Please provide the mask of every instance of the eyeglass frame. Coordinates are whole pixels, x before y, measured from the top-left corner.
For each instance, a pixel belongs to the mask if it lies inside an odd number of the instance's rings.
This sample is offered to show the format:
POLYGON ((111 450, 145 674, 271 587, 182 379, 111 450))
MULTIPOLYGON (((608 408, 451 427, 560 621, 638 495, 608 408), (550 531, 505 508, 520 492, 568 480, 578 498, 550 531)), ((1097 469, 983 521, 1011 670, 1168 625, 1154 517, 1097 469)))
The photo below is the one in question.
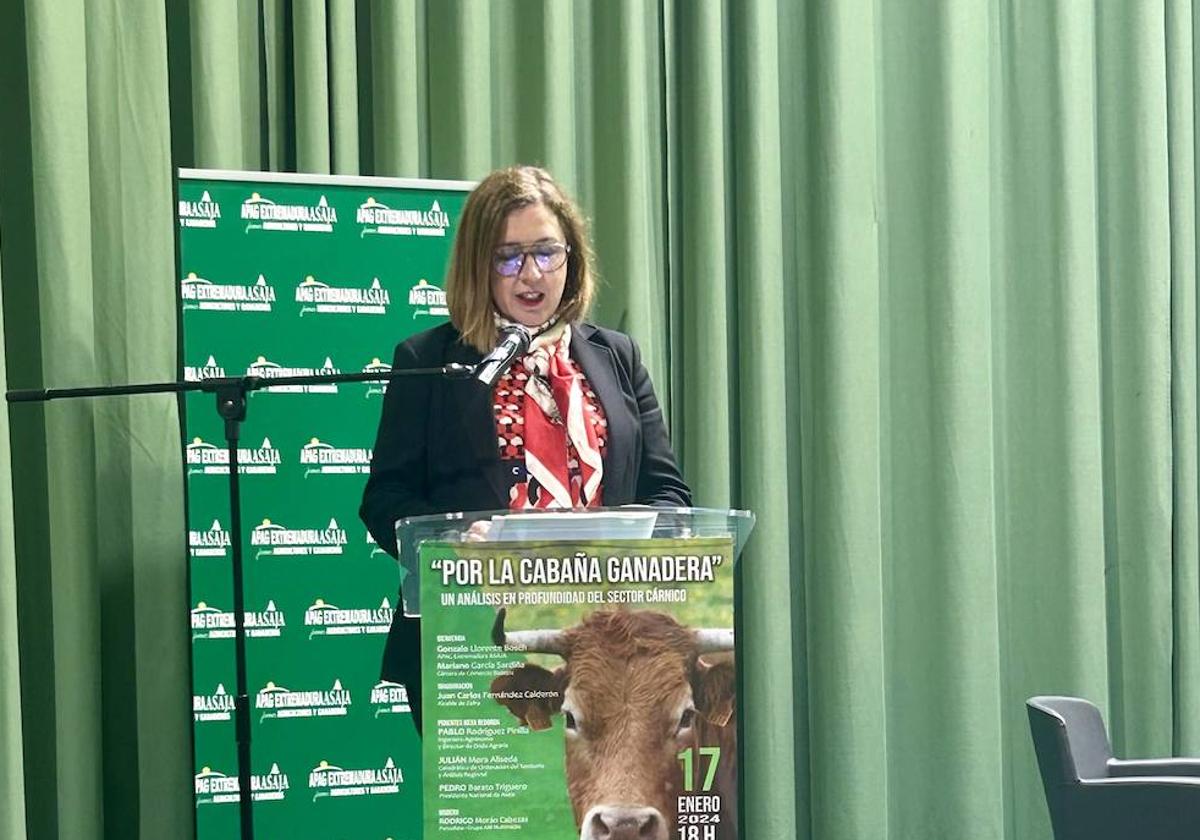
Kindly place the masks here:
POLYGON ((520 248, 512 253, 507 259, 512 259, 520 255, 521 259, 515 272, 508 274, 501 271, 499 265, 501 261, 497 255, 503 248, 494 249, 492 255, 492 267, 498 276, 509 278, 518 277, 523 271, 529 257, 534 255, 535 250, 549 246, 560 246, 562 250, 562 262, 551 268, 542 268, 534 257, 534 264, 540 274, 545 274, 558 270, 567 264, 572 249, 569 243, 560 242, 556 240, 548 240, 520 248))

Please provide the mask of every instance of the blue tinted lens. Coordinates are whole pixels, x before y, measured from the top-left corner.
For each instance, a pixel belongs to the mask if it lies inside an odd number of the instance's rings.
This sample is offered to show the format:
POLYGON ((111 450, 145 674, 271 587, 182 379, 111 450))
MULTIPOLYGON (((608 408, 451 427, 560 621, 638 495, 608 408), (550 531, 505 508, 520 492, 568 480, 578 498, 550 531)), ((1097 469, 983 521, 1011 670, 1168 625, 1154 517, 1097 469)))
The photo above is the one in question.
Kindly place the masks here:
POLYGON ((560 247, 554 246, 548 246, 534 249, 531 253, 539 270, 544 272, 556 269, 560 264, 561 257, 564 252, 560 247))
POLYGON ((495 260, 495 265, 497 273, 503 276, 516 276, 520 271, 523 260, 523 255, 520 251, 514 254, 497 254, 495 260))
POLYGON ((552 243, 534 247, 527 250, 515 250, 501 249, 496 251, 494 258, 496 272, 502 276, 517 276, 523 268, 525 255, 531 256, 539 272, 555 271, 565 263, 568 249, 563 244, 552 243))

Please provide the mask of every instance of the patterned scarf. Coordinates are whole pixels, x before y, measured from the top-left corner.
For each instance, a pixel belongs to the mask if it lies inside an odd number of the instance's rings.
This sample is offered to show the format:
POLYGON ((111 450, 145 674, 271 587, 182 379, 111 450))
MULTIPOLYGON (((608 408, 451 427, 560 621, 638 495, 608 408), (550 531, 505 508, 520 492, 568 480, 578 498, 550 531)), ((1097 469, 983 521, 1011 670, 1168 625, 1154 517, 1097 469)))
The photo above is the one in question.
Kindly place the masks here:
POLYGON ((510 504, 511 509, 535 508, 558 509, 593 507, 600 505, 603 464, 595 430, 586 416, 581 374, 569 357, 571 329, 569 324, 561 323, 552 326, 535 339, 526 355, 518 362, 527 373, 523 415, 525 463, 528 480, 524 486, 518 486, 510 504))

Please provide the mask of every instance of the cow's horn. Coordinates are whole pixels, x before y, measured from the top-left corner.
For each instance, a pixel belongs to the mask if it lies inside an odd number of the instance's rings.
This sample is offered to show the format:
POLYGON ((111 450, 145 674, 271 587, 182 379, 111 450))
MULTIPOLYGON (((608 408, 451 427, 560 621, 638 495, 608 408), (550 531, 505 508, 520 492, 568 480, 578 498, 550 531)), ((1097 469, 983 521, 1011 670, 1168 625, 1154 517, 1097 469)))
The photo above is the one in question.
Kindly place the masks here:
POLYGON ((492 629, 492 642, 498 646, 510 646, 531 653, 540 653, 551 654, 566 657, 566 633, 560 629, 545 629, 507 632, 504 627, 507 609, 501 608, 498 612, 492 629))
POLYGON ((698 628, 693 631, 695 636, 698 652, 702 654, 734 650, 734 633, 732 629, 718 629, 698 628))

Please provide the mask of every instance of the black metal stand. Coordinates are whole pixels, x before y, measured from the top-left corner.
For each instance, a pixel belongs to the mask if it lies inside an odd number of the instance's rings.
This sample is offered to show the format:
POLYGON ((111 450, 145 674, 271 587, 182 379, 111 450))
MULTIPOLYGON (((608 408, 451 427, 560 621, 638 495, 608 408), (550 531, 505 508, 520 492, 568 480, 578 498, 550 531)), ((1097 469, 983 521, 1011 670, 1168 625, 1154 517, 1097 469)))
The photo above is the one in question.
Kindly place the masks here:
POLYGON ((237 743, 237 761, 239 784, 239 806, 242 840, 253 840, 253 798, 251 766, 251 735, 244 623, 244 577, 238 449, 241 425, 246 418, 247 402, 246 391, 237 382, 218 382, 216 386, 216 405, 218 413, 224 420, 229 464, 228 488, 231 511, 231 559, 233 586, 233 609, 235 617, 235 736, 237 743))
POLYGON ((45 402, 57 399, 163 393, 179 394, 197 391, 215 393, 217 412, 224 421, 229 463, 228 488, 231 512, 231 548, 236 672, 235 717, 239 788, 239 809, 242 840, 253 840, 253 795, 251 779, 251 734, 246 661, 246 642, 244 620, 244 575, 238 449, 242 421, 246 419, 248 393, 276 386, 338 383, 390 381, 410 376, 433 376, 445 378, 465 378, 474 374, 474 366, 451 363, 443 367, 406 369, 384 373, 318 375, 269 378, 253 376, 207 379, 196 382, 176 382, 60 389, 11 390, 6 393, 8 403, 45 402))

